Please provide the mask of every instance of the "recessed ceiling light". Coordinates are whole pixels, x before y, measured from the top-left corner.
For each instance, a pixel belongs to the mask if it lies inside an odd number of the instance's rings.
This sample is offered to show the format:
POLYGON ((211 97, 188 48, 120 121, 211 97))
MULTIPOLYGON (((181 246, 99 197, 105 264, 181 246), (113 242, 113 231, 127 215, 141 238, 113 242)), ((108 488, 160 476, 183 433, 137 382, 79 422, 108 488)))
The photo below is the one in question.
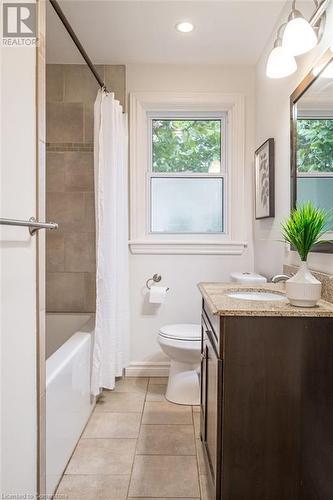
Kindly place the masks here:
POLYGON ((193 31, 194 30, 194 26, 192 23, 188 22, 178 22, 175 27, 177 31, 184 33, 188 33, 193 31))

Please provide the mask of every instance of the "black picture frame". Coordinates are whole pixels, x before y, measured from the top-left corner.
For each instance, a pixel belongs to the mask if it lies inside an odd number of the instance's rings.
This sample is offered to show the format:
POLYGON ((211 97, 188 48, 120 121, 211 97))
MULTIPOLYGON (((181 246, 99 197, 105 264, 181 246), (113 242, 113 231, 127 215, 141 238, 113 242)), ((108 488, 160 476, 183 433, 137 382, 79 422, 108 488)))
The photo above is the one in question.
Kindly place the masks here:
POLYGON ((274 138, 268 138, 255 152, 254 170, 255 180, 255 219, 257 220, 269 218, 273 218, 275 214, 275 143, 274 138))

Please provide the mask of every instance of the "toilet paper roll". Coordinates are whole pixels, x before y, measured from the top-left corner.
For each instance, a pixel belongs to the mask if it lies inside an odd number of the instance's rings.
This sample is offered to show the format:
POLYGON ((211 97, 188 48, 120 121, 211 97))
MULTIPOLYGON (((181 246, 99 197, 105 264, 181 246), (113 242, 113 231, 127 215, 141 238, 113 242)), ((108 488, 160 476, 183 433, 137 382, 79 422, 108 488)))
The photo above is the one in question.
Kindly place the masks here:
POLYGON ((150 289, 149 296, 149 301, 150 303, 159 304, 163 303, 165 299, 167 292, 168 288, 166 287, 152 285, 150 289))

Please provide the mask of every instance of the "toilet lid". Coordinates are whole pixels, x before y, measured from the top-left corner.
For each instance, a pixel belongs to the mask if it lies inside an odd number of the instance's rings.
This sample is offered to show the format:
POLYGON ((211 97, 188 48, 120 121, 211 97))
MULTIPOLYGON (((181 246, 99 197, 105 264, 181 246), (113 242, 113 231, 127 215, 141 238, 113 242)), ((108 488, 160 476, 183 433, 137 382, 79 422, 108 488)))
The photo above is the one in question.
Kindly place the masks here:
POLYGON ((159 332, 161 336, 172 339, 185 340, 193 340, 197 341, 201 340, 201 324, 174 324, 172 325, 168 325, 160 328, 159 332))

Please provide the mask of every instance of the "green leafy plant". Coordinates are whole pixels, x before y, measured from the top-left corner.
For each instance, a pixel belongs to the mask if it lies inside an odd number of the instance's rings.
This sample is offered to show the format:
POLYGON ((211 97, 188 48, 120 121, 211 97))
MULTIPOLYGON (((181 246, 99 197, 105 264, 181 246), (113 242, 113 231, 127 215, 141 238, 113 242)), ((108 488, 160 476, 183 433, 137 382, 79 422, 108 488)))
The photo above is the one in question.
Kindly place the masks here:
POLYGON ((306 261, 309 253, 314 246, 315 245, 329 242, 332 243, 332 241, 322 239, 323 235, 327 232, 330 226, 332 216, 331 212, 314 206, 311 202, 307 202, 291 212, 290 217, 281 224, 282 230, 282 235, 285 241, 291 244, 298 252, 302 261, 306 261))

